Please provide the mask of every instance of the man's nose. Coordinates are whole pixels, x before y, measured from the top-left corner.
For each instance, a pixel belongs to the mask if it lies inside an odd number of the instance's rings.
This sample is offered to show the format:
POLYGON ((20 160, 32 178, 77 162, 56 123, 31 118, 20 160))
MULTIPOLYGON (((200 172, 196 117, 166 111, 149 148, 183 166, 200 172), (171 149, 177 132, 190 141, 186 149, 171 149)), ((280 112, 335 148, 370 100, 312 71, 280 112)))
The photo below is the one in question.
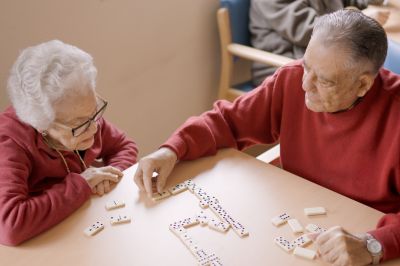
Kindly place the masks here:
POLYGON ((315 79, 313 74, 309 72, 303 74, 302 82, 302 86, 303 90, 307 92, 308 91, 314 91, 316 88, 314 84, 315 84, 315 79))

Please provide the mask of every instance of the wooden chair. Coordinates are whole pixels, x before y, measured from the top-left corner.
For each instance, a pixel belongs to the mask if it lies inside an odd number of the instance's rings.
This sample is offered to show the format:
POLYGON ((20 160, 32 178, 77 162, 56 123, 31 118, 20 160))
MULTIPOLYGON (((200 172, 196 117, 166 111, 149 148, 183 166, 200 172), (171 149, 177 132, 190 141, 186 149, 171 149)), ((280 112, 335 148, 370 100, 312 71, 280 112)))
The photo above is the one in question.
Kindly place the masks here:
POLYGON ((250 0, 221 0, 221 7, 217 12, 217 17, 221 49, 221 69, 218 98, 232 101, 237 97, 254 88, 250 81, 240 84, 232 85, 232 76, 234 67, 237 57, 252 61, 258 62, 277 67, 282 66, 294 60, 293 59, 253 48, 250 44, 249 19, 249 14, 250 0))

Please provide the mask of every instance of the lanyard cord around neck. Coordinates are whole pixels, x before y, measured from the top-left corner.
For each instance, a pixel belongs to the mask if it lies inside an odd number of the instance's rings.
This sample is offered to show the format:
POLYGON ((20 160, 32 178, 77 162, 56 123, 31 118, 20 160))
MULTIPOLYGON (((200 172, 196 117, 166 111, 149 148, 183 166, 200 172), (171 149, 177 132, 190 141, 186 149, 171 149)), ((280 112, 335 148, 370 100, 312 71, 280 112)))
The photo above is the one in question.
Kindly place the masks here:
MULTIPOLYGON (((56 151, 60 156, 65 166, 68 173, 69 174, 71 172, 66 160, 62 153, 56 148, 55 147, 51 141, 49 140, 44 136, 43 137, 43 138, 45 142, 48 146, 56 151)), ((74 152, 78 157, 85 170, 87 169, 87 167, 84 161, 77 150, 74 150, 74 152)))

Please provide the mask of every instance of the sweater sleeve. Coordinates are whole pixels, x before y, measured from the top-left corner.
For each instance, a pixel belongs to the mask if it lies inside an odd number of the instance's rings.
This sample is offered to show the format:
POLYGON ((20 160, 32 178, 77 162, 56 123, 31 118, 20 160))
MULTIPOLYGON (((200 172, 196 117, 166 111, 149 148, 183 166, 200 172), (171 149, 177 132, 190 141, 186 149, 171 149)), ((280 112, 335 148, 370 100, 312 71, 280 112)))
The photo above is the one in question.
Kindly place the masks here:
POLYGON ((379 222, 376 229, 369 232, 371 234, 382 244, 383 248, 383 259, 384 261, 396 258, 398 258, 400 253, 400 213, 395 214, 387 214, 382 217, 379 222))
POLYGON ((280 118, 281 108, 281 90, 275 86, 275 82, 276 74, 268 79, 258 88, 238 98, 232 103, 222 100, 215 103, 213 109, 197 117, 190 118, 179 128, 174 133, 162 146, 170 148, 177 154, 179 159, 184 160, 194 159, 203 156, 214 155, 218 149, 230 147, 234 148, 243 149, 251 145, 261 143, 274 143, 279 137, 280 118))
POLYGON ((261 1, 253 1, 254 9, 260 13, 259 17, 265 19, 265 23, 282 37, 295 45, 302 47, 306 47, 311 37, 312 31, 316 17, 318 16, 316 10, 309 6, 308 1, 302 0, 289 1, 289 0, 272 1, 268 0, 261 1))
POLYGON ((110 165, 119 168, 120 170, 124 170, 136 163, 137 159, 137 155, 138 151, 137 146, 133 141, 127 138, 125 134, 110 123, 103 118, 101 122, 102 147, 100 155, 106 165, 110 165))
POLYGON ((86 182, 80 175, 72 173, 68 174, 61 182, 48 187, 44 190, 34 195, 29 192, 29 177, 33 167, 33 163, 28 153, 7 136, 0 138, 0 172, 0 243, 7 245, 17 245, 26 240, 46 230, 60 222, 78 208, 90 197, 91 193, 90 188, 86 182))

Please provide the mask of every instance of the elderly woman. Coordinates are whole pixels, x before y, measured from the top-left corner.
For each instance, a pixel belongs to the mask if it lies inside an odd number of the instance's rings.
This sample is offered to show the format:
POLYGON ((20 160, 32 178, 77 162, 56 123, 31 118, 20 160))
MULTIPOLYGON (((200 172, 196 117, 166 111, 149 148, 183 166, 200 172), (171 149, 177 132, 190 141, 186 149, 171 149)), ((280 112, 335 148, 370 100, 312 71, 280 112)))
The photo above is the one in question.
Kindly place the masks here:
POLYGON ((25 49, 20 55, 12 68, 8 82, 8 91, 12 105, 0 115, 0 243, 7 245, 16 245, 48 229, 63 220, 90 198, 92 193, 102 194, 110 190, 110 182, 117 182, 122 175, 122 171, 136 162, 137 150, 136 144, 102 117, 108 103, 95 92, 95 81, 97 72, 90 55, 76 47, 55 40, 25 49), (102 161, 103 168, 98 162, 102 161))

